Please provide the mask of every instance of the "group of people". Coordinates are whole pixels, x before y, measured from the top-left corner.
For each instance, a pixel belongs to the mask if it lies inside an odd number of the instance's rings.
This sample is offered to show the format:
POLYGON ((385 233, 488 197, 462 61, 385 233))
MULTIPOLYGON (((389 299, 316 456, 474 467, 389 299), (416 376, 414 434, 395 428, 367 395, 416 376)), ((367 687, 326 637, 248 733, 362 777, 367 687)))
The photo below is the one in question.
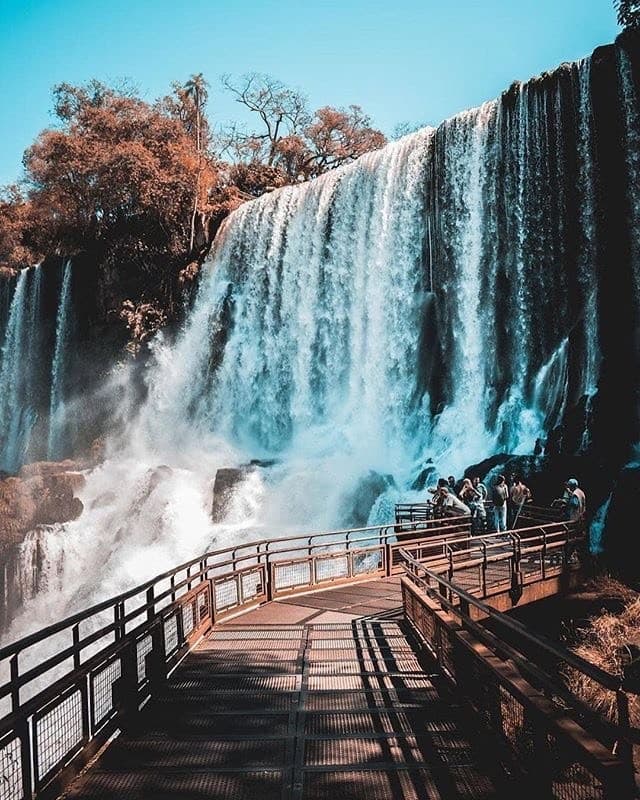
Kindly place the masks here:
MULTIPOLYGON (((504 474, 500 474, 495 477, 490 493, 477 475, 457 481, 454 476, 438 479, 437 486, 429 489, 432 495, 431 501, 436 509, 446 509, 471 516, 473 534, 482 534, 488 531, 486 502, 490 498, 493 509, 493 527, 496 532, 501 532, 515 528, 523 506, 533 500, 531 491, 518 474, 512 472, 508 481, 504 474)), ((586 514, 586 497, 576 478, 570 478, 566 481, 563 495, 552 503, 552 507, 562 507, 565 511, 565 518, 569 521, 580 521, 586 514)))
MULTIPOLYGON (((486 502, 489 498, 489 491, 476 475, 457 482, 454 476, 439 479, 436 487, 429 489, 433 496, 432 503, 437 508, 456 510, 462 514, 471 514, 473 534, 482 534, 487 532, 487 513, 486 502)), ((524 503, 532 501, 532 493, 517 474, 513 474, 509 484, 504 475, 497 475, 493 484, 490 497, 493 507, 493 526, 496 531, 507 531, 507 525, 513 529, 524 503)))

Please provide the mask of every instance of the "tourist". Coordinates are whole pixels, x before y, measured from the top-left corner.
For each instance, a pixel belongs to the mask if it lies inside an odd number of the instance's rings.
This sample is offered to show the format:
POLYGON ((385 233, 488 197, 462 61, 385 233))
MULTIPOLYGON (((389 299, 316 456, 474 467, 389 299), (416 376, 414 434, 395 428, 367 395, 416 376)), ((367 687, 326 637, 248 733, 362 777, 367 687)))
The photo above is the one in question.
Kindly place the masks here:
POLYGON ((504 474, 501 474, 496 477, 492 491, 492 500, 494 508, 494 524, 496 532, 503 532, 507 530, 507 503, 509 496, 509 491, 504 474))
POLYGON ((432 502, 435 509, 439 509, 444 513, 440 514, 434 514, 434 516, 441 516, 453 510, 461 514, 470 514, 471 510, 456 494, 450 487, 448 479, 440 478, 435 489, 429 489, 433 494, 432 502))
POLYGON ((470 507, 452 491, 448 488, 447 493, 447 498, 444 505, 449 509, 454 510, 457 514, 470 515, 471 511, 470 507))
POLYGON ((460 500, 466 504, 470 509, 472 520, 472 532, 477 534, 477 521, 478 517, 477 508, 479 502, 483 508, 483 499, 481 495, 474 487, 470 478, 463 478, 462 485, 459 494, 460 500))
POLYGON ((568 498, 566 504, 566 517, 568 521, 579 523, 583 521, 586 513, 586 497, 584 492, 579 486, 578 480, 574 478, 570 478, 565 485, 568 492, 568 498))
POLYGON ((448 499, 448 483, 446 479, 439 478, 435 487, 429 487, 428 490, 432 495, 431 502, 434 508, 434 519, 444 515, 444 511, 447 499, 448 499))
POLYGON ((447 479, 449 490, 451 492, 455 495, 457 495, 458 494, 456 489, 457 483, 455 478, 453 475, 449 475, 447 479))
POLYGON ((532 501, 532 494, 530 490, 522 481, 520 475, 515 475, 513 483, 510 490, 511 512, 510 528, 514 527, 524 504, 532 501))
POLYGON ((484 533, 486 530, 486 509, 485 504, 488 493, 485 485, 480 480, 479 476, 476 475, 472 477, 472 485, 477 495, 474 507, 471 512, 475 522, 475 533, 484 533))

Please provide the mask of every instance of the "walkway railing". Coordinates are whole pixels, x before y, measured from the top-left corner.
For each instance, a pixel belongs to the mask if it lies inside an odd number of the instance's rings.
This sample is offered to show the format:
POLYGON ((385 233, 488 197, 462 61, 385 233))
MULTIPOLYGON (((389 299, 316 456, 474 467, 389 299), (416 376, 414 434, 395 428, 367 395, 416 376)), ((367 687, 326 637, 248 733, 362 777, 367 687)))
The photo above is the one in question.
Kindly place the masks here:
POLYGON ((447 577, 415 558, 407 547, 400 552, 406 572, 403 594, 405 612, 444 673, 497 737, 517 768, 527 775, 535 796, 561 798, 603 798, 621 800, 635 796, 633 745, 640 745, 640 730, 631 727, 629 720, 629 692, 623 689, 621 679, 591 664, 567 649, 539 635, 534 635, 515 619, 494 609, 447 577), (608 721, 570 691, 559 675, 570 672, 596 682, 604 695, 610 695, 617 714, 615 722, 608 721), (489 627, 477 622, 478 616, 490 620, 489 627))
MULTIPOLYGON (((217 621, 271 599, 333 585, 389 575, 399 570, 399 550, 407 545, 396 538, 410 532, 415 538, 410 545, 422 557, 427 551, 449 563, 450 552, 462 554, 470 547, 470 523, 467 517, 441 519, 436 526, 413 522, 244 543, 202 555, 137 587, 0 649, 0 800, 26 800, 53 797, 117 729, 131 725, 142 705, 163 686, 167 675, 201 636, 217 621)), ((490 548, 489 537, 479 546, 490 548)))

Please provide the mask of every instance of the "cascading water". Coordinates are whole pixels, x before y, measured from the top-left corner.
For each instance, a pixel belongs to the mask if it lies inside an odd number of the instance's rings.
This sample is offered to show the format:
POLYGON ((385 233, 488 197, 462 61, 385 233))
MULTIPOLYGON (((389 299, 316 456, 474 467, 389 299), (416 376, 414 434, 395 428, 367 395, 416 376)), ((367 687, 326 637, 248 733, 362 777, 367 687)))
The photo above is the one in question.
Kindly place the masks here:
MULTIPOLYGON (((147 376, 149 396, 121 439, 112 439, 107 461, 87 476, 83 517, 47 533, 57 552, 41 582, 46 587, 14 627, 22 633, 35 617, 39 624, 126 587, 208 547, 255 536, 349 525, 367 500, 373 520, 408 490, 425 464, 448 475, 495 452, 530 453, 536 440, 560 425, 577 400, 596 393, 600 376, 600 282, 597 147, 591 100, 592 64, 588 59, 511 88, 497 100, 405 138, 311 182, 273 192, 239 208, 223 224, 185 327, 172 345, 158 336, 147 376), (272 467, 245 472, 225 521, 214 525, 209 516, 215 470, 256 459, 273 459, 272 467), (87 581, 87 568, 100 563, 104 577, 101 587, 87 581)), ((3 381, 23 333, 18 317, 27 315, 26 277, 20 275, 13 299, 3 354, 3 381)), ((57 314, 51 408, 58 408, 70 301, 63 283, 57 314)), ((626 95, 637 113, 637 98, 628 86, 626 95)))
POLYGON ((65 392, 66 369, 69 352, 73 322, 72 287, 72 265, 71 260, 67 260, 63 266, 62 280, 56 319, 54 352, 52 362, 49 413, 48 458, 53 460, 61 458, 64 452, 64 438, 66 425, 65 392))
POLYGON ((40 384, 41 346, 40 305, 41 299, 42 269, 37 268, 21 271, 17 279, 11 303, 0 361, 0 469, 13 472, 22 464, 29 445, 32 430, 37 418, 37 409, 34 403, 35 387, 40 384))

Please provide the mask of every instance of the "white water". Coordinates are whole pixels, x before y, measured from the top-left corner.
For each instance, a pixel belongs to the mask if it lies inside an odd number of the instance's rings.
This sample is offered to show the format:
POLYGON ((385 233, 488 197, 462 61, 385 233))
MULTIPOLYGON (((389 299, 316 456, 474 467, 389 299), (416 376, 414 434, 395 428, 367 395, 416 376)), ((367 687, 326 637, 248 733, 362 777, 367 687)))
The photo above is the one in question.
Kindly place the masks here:
POLYGON ((30 441, 31 433, 37 419, 37 411, 34 405, 34 392, 38 377, 38 366, 41 355, 39 346, 40 330, 41 269, 37 267, 32 270, 22 270, 18 276, 10 307, 4 342, 0 356, 0 469, 13 472, 23 463, 30 441))
MULTIPOLYGON (((565 254, 557 234, 562 196, 553 196, 554 208, 547 207, 548 188, 561 182, 560 165, 552 176, 549 153, 557 153, 562 101, 558 90, 546 94, 523 84, 510 109, 493 102, 405 138, 308 184, 286 188, 242 206, 223 224, 184 330, 173 345, 158 337, 148 375, 148 400, 136 413, 123 400, 126 434, 111 441, 106 462, 90 474, 80 496, 86 508, 80 519, 50 531, 43 590, 13 626, 7 639, 131 586, 214 545, 220 547, 246 537, 328 529, 348 524, 371 472, 391 476, 391 488, 375 500, 370 520, 390 518, 395 498, 422 496, 406 492, 421 464, 430 459, 442 474, 454 473, 496 451, 531 452, 536 439, 560 421, 565 407, 571 331, 581 323, 588 353, 584 389, 590 391, 597 378, 597 329, 589 302, 578 322, 563 313, 564 294, 558 293, 558 311, 547 330, 543 302, 563 272, 565 254), (215 469, 267 457, 277 458, 275 466, 250 472, 238 488, 225 521, 214 525, 209 516, 215 469), (544 124, 550 114, 556 127, 544 124)), ((583 164, 577 172, 584 237, 579 267, 581 283, 594 285, 592 166, 583 164)), ((579 72, 577 160, 591 158, 588 80, 579 72)), ((67 334, 64 284, 57 317, 56 346, 67 334)), ((54 376, 64 373, 62 344, 58 360, 54 352, 54 376)), ((113 392, 123 392, 127 372, 114 377, 113 392)))
POLYGON ((56 320, 54 352, 52 361, 49 418, 48 451, 48 459, 53 460, 59 460, 64 455, 64 442, 63 438, 67 422, 64 389, 67 361, 70 346, 73 310, 72 301, 72 264, 70 259, 63 264, 63 274, 56 320))

